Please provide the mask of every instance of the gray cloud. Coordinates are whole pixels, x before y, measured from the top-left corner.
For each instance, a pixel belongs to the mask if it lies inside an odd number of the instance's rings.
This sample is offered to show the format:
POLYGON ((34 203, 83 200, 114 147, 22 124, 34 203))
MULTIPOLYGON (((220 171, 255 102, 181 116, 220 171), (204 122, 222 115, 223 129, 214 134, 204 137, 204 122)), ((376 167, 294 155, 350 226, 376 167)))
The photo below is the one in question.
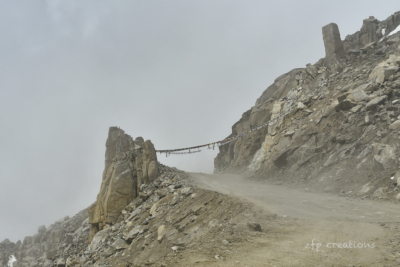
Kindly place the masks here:
MULTIPOLYGON (((399 1, 385 1, 385 6, 374 1, 108 1, 58 0, 54 1, 0 1, 0 29, 2 36, 0 59, 0 202, 0 241, 7 237, 14 241, 35 233, 40 224, 48 225, 66 215, 72 215, 94 202, 100 186, 108 127, 119 126, 134 137, 139 136, 152 140, 158 150, 198 145, 223 139, 230 134, 231 127, 255 102, 265 88, 278 76, 296 67, 315 62, 324 55, 321 27, 331 22, 337 22, 343 37, 360 29, 363 19, 372 14, 381 20, 400 9, 399 1)), ((212 172, 216 151, 206 150, 201 153, 190 155, 158 157, 162 163, 190 171, 212 172)))

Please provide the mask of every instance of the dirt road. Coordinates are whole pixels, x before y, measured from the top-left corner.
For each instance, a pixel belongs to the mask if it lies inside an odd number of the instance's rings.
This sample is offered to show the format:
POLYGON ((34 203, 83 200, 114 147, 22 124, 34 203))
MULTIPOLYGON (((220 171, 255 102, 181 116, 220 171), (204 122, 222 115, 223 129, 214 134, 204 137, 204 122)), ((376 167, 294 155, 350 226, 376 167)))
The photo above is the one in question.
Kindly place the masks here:
MULTIPOLYGON (((239 256, 235 264, 245 266, 400 266, 400 204, 375 202, 377 201, 350 199, 323 193, 312 193, 304 192, 278 185, 274 185, 247 180, 237 175, 211 175, 196 173, 190 173, 194 183, 202 188, 238 197, 255 204, 268 214, 273 213, 284 219, 284 223, 272 231, 264 231, 263 234, 252 237, 250 243, 257 244, 253 249, 239 256)), ((220 266, 232 266, 232 262, 219 263, 220 266)))

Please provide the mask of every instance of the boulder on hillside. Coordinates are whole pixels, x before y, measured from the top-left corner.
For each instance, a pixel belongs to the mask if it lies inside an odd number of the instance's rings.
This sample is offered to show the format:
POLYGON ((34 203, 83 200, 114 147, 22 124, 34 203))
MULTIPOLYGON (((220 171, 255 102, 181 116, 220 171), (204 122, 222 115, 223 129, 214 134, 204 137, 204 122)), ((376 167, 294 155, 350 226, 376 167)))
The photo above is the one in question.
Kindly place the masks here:
POLYGON ((373 79, 377 82, 375 83, 381 84, 388 80, 388 78, 399 70, 399 67, 395 66, 388 66, 384 64, 379 64, 371 73, 369 77, 372 79, 373 79))
POLYGON ((347 100, 349 100, 355 102, 369 101, 369 98, 367 94, 362 90, 357 89, 350 92, 351 93, 347 96, 347 100))
POLYGON ((376 144, 373 144, 373 151, 374 155, 373 160, 373 168, 377 171, 381 171, 395 167, 397 161, 396 157, 395 148, 389 145, 383 144, 378 144, 380 143, 376 144))
POLYGON ((383 96, 375 98, 370 101, 366 104, 366 109, 368 110, 372 110, 374 109, 379 105, 385 102, 388 98, 388 96, 387 95, 383 95, 383 96))

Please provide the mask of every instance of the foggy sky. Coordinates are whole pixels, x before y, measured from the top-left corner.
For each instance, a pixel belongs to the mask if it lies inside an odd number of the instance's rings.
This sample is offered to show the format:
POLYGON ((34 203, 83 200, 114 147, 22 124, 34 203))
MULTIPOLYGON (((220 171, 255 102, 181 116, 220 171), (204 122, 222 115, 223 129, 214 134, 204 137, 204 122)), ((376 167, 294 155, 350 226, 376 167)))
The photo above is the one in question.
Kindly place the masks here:
MULTIPOLYGON (((338 24, 342 38, 359 30, 364 19, 373 14, 381 21, 400 9, 399 0, 385 1, 383 5, 375 1, 248 1, 125 1, 27 0, 23 1, 0 1, 0 212, 0 241, 9 238, 13 242, 36 233, 38 226, 50 224, 66 215, 72 216, 95 201, 100 186, 104 162, 105 144, 109 126, 118 126, 134 138, 141 136, 152 141, 157 149, 170 149, 205 144, 223 139, 231 133, 231 127, 277 77, 295 68, 314 63, 325 56, 321 28, 332 21, 338 24)), ((162 156, 158 158, 161 163, 189 171, 212 173, 217 150, 204 150, 199 154, 162 156)))

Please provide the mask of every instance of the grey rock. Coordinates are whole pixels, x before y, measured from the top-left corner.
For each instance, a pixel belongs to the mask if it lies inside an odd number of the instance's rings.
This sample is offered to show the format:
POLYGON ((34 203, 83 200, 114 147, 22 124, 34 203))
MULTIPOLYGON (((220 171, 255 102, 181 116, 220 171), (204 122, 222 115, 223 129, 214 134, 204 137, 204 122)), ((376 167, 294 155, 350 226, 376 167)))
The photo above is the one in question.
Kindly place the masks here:
POLYGON ((118 238, 118 239, 114 241, 114 242, 110 245, 116 249, 116 251, 118 251, 123 250, 129 247, 129 246, 126 242, 126 241, 120 238, 118 238))
POLYGON ((349 100, 344 100, 340 102, 334 107, 336 111, 344 110, 348 110, 356 106, 357 104, 349 100))
POLYGON ((399 70, 399 67, 395 66, 391 66, 387 67, 382 67, 377 70, 376 75, 376 82, 380 84, 381 84, 388 80, 388 78, 399 70))
POLYGON ((111 233, 111 228, 107 228, 107 229, 102 230, 96 233, 96 234, 93 238, 88 248, 91 252, 94 252, 106 239, 109 235, 110 231, 111 233))
POLYGON ((362 151, 357 157, 357 159, 361 159, 365 158, 368 154, 372 152, 372 146, 367 146, 366 148, 362 150, 362 151))
POLYGON ((362 194, 367 194, 371 189, 370 185, 369 187, 369 182, 368 184, 362 185, 364 186, 360 189, 359 194, 364 195, 362 194))
POLYGON ((183 237, 178 239, 174 242, 173 243, 174 246, 185 246, 189 243, 191 242, 194 237, 194 233, 191 233, 183 237))
POLYGON ((345 59, 345 54, 343 44, 341 39, 339 30, 337 24, 331 23, 322 28, 323 37, 324 41, 326 55, 325 59, 325 63, 331 68, 336 71, 342 71, 343 67, 340 61, 345 59))
POLYGON ((116 252, 116 248, 114 246, 110 246, 106 248, 101 254, 101 255, 103 258, 107 258, 114 254, 116 252))
POLYGON ((182 188, 180 192, 180 193, 184 195, 188 195, 192 193, 194 191, 189 187, 185 187, 187 188, 182 188))
POLYGON ((369 110, 375 109, 376 107, 377 106, 384 103, 388 98, 388 96, 387 95, 383 95, 383 96, 375 98, 370 101, 366 104, 366 109, 369 110))
POLYGON ((377 51, 376 52, 377 55, 382 55, 386 53, 387 49, 387 47, 385 46, 381 48, 377 51))
POLYGON ((400 120, 396 120, 398 121, 393 122, 389 127, 390 130, 399 130, 400 128, 400 120))
POLYGON ((262 229, 259 223, 255 222, 248 222, 247 225, 251 230, 261 232, 262 230, 262 229))
POLYGON ((142 226, 137 226, 133 228, 128 234, 125 239, 126 241, 130 242, 134 239, 135 239, 138 234, 142 231, 142 226))
POLYGON ((395 148, 389 145, 385 144, 373 144, 373 150, 374 154, 373 161, 373 166, 375 170, 380 171, 394 167, 397 161, 396 158, 395 148))
POLYGON ((56 266, 59 267, 65 267, 66 264, 64 259, 63 258, 59 258, 58 260, 57 258, 56 266))
POLYGON ((358 49, 350 49, 346 52, 349 54, 353 54, 357 55, 361 54, 362 51, 358 49))
POLYGON ((373 196, 374 198, 383 199, 387 198, 386 189, 382 188, 379 188, 374 192, 373 196))
POLYGON ((400 38, 398 37, 394 37, 396 38, 392 38, 387 41, 388 46, 389 45, 393 45, 392 44, 400 42, 400 38))
POLYGON ((355 102, 369 101, 369 96, 362 90, 354 90, 347 96, 347 100, 349 100, 355 102))
POLYGON ((46 231, 46 227, 43 225, 39 227, 38 230, 39 233, 45 233, 46 231))

